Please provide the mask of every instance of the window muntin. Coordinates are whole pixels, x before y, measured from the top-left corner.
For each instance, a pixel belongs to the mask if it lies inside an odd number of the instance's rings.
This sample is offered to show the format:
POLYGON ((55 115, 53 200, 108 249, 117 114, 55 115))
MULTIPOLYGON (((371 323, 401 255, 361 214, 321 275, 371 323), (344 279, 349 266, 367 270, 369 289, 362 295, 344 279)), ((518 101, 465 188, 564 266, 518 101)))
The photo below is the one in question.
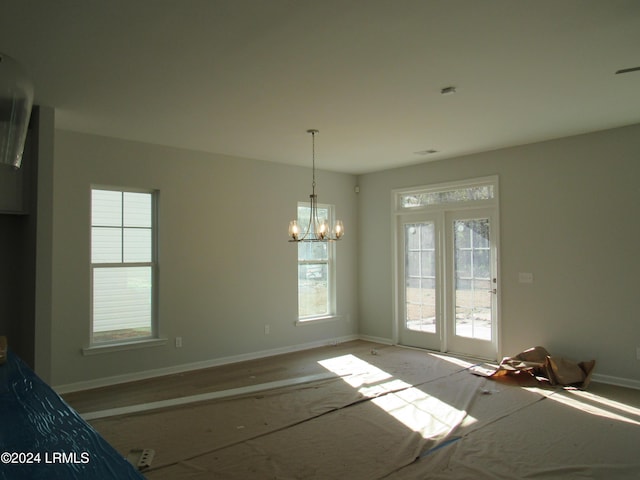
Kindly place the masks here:
MULTIPOLYGON (((333 252, 334 246, 333 242, 298 242, 298 319, 304 321, 331 316, 335 314, 335 299, 333 282, 335 265, 333 252)), ((298 225, 305 226, 309 223, 310 209, 309 203, 299 203, 298 208, 298 225)), ((318 221, 326 220, 332 225, 333 205, 317 205, 318 221)))
POLYGON ((155 337, 154 317, 155 240, 154 221, 155 195, 151 192, 140 192, 92 188, 91 219, 92 301, 91 344, 120 343, 155 337))

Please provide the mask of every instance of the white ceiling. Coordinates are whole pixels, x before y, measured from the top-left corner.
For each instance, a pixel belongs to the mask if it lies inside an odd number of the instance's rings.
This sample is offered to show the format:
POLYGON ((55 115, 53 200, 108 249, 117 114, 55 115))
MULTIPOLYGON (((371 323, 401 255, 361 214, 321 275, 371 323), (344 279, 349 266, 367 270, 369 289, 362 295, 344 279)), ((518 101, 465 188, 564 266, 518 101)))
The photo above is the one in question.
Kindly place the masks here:
POLYGON ((37 103, 55 107, 58 128, 277 162, 311 166, 310 127, 321 130, 316 140, 318 168, 351 173, 363 173, 636 123, 640 122, 640 71, 615 75, 618 69, 640 66, 640 0, 54 0, 0 0, 0 50, 21 62, 35 82, 37 103), (454 85, 458 93, 443 97, 440 90, 454 85), (431 156, 414 153, 431 149, 439 151, 431 156))

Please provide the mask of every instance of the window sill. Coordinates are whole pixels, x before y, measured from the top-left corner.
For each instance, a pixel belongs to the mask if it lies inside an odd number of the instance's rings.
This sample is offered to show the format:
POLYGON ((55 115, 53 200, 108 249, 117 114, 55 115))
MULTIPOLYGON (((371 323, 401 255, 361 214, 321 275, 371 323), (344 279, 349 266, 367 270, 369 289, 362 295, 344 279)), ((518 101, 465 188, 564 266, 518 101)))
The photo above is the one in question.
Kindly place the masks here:
POLYGON ((313 317, 304 319, 300 319, 296 320, 295 325, 298 326, 306 326, 314 324, 323 323, 342 320, 342 315, 329 315, 327 316, 317 317, 313 317))
POLYGON ((93 355, 105 353, 151 347, 160 346, 167 344, 167 338, 155 338, 153 339, 147 339, 136 341, 121 343, 112 343, 101 345, 94 345, 82 348, 83 355, 93 355))

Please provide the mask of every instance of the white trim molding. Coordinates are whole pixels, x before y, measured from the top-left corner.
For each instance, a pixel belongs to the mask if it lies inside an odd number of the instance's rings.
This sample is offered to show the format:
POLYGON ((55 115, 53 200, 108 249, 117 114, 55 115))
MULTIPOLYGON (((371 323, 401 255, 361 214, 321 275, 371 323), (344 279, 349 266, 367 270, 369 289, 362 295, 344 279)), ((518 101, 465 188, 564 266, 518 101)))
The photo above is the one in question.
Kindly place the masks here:
POLYGON ((592 376, 592 380, 593 382, 606 384, 640 390, 640 380, 631 379, 601 374, 594 373, 592 376))
MULTIPOLYGON (((115 385, 128 382, 141 380, 229 364, 239 362, 264 358, 272 356, 306 350, 326 346, 333 346, 355 340, 361 340, 384 345, 395 345, 394 341, 390 338, 367 335, 350 335, 302 344, 243 354, 162 368, 96 379, 68 384, 53 386, 54 390, 59 394, 115 385)), ((600 374, 593 374, 592 378, 593 382, 613 385, 640 390, 640 380, 631 379, 600 374)), ((429 350, 417 349, 429 352, 429 350)))
POLYGON ((59 394, 69 393, 84 390, 109 386, 179 373, 245 361, 259 359, 282 354, 296 352, 326 346, 332 346, 342 343, 360 339, 358 335, 347 336, 328 339, 302 344, 278 348, 243 354, 190 363, 144 371, 95 379, 67 384, 53 386, 54 390, 59 394))
POLYGON ((343 315, 327 315, 329 316, 316 317, 312 317, 304 319, 298 319, 294 322, 296 326, 307 326, 317 324, 343 320, 343 315))
POLYGON ((360 335, 357 337, 361 340, 386 345, 396 345, 396 342, 392 341, 394 340, 390 338, 379 337, 366 335, 360 335))
POLYGON ((92 345, 88 347, 84 347, 82 350, 83 355, 91 355, 109 353, 116 351, 120 351, 165 345, 167 342, 167 338, 159 338, 155 339, 147 339, 136 341, 121 343, 115 343, 100 345, 92 345))

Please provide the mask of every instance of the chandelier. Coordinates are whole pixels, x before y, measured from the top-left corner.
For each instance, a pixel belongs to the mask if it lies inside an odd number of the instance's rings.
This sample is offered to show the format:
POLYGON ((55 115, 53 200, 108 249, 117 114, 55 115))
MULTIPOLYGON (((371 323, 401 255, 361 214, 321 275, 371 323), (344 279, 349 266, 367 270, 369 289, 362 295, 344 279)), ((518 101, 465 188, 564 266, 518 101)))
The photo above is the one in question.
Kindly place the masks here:
POLYGON ((289 242, 327 242, 340 240, 344 234, 344 227, 341 220, 337 220, 330 231, 327 219, 320 219, 318 213, 317 196, 315 192, 316 183, 315 176, 315 135, 320 131, 312 129, 306 131, 312 135, 312 192, 310 196, 310 212, 309 221, 303 232, 295 219, 289 223, 289 242))

